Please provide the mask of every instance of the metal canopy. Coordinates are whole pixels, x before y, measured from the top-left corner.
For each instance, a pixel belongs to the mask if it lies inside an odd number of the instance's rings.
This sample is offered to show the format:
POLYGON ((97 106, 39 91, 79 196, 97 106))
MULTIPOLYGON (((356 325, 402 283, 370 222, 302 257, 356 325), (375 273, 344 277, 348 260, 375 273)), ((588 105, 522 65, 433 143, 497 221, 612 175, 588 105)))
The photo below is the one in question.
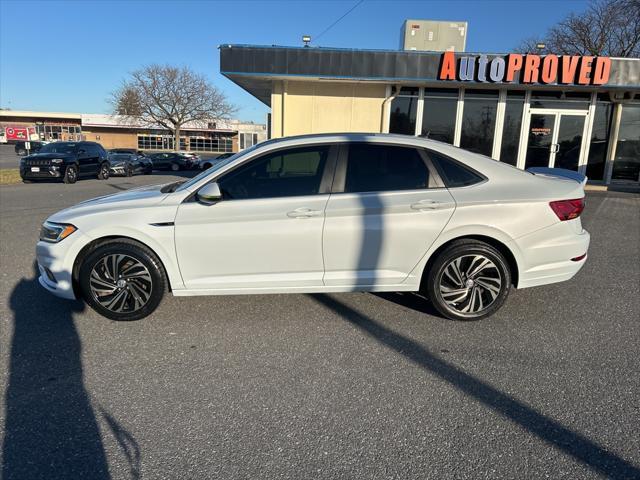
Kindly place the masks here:
MULTIPOLYGON (((612 58, 611 72, 609 82, 603 86, 557 85, 531 84, 442 81, 437 79, 442 52, 397 51, 393 50, 368 50, 304 47, 259 46, 250 45, 220 45, 220 72, 264 103, 270 105, 272 81, 277 79, 340 80, 369 81, 387 83, 437 84, 442 87, 505 85, 515 89, 534 88, 585 90, 622 89, 633 90, 640 89, 640 59, 612 58)), ((486 54, 489 60, 502 55, 486 54)), ((460 53, 455 56, 475 55, 471 53, 460 53)))

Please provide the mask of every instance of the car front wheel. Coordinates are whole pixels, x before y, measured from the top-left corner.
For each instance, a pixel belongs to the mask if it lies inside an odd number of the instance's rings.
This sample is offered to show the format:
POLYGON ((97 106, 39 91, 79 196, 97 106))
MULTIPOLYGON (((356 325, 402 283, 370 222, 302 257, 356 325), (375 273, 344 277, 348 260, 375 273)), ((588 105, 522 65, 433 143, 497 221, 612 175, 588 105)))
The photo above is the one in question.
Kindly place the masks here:
POLYGON ((509 293, 511 285, 511 272, 507 261, 501 252, 491 245, 477 240, 460 240, 454 242, 442 251, 434 261, 426 276, 426 293, 436 309, 447 318, 457 320, 478 320, 492 315, 503 305, 509 293))
POLYGON ((98 174, 98 179, 104 180, 108 179, 110 174, 109 170, 109 166, 108 162, 103 162, 100 166, 98 174))
POLYGON ((79 275, 79 283, 85 300, 95 311, 112 320, 129 321, 141 319, 151 314, 161 302, 166 288, 165 272, 159 259, 151 250, 141 244, 123 239, 104 244, 89 254, 82 263, 79 275))
POLYGON ((179 171, 180 169, 180 165, 176 163, 172 163, 170 167, 172 171, 179 171))
POLYGON ((65 170, 65 173, 63 178, 63 182, 67 184, 71 184, 76 183, 77 179, 77 169, 75 165, 68 165, 65 170))

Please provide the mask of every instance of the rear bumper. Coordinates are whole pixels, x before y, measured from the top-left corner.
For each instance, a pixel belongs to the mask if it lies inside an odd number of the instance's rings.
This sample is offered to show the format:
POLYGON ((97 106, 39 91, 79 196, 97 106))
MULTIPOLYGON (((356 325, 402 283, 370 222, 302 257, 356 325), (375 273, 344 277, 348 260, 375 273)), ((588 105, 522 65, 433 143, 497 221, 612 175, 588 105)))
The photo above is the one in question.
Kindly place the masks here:
POLYGON ((580 227, 578 231, 566 221, 552 226, 518 239, 517 243, 523 255, 523 263, 520 267, 518 288, 524 288, 560 282, 572 279, 585 264, 591 235, 580 227))

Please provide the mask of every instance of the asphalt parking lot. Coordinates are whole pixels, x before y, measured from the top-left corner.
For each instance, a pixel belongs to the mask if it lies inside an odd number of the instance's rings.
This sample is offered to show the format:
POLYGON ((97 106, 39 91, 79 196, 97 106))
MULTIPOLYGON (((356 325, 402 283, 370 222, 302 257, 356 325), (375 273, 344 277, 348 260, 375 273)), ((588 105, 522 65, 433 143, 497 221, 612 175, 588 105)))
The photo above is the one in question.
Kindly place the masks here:
POLYGON ((172 181, 173 176, 150 176, 81 181, 72 186, 54 183, 0 186, 1 267, 0 404, 3 479, 31 478, 292 478, 640 478, 640 195, 599 191, 588 195, 583 221, 593 238, 586 267, 570 282, 514 292, 503 309, 495 317, 475 323, 452 322, 436 316, 428 303, 414 295, 384 294, 285 295, 167 298, 151 318, 123 324, 103 319, 82 304, 57 299, 38 287, 32 262, 40 224, 51 213, 82 200, 152 182, 172 181))

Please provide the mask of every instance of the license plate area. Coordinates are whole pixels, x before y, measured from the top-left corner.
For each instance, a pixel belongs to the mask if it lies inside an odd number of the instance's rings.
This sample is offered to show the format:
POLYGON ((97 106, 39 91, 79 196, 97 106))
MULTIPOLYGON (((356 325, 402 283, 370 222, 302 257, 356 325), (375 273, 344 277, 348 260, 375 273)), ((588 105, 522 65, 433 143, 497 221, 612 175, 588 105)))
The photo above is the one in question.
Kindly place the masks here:
POLYGON ((40 172, 40 167, 31 167, 31 172, 40 172))

